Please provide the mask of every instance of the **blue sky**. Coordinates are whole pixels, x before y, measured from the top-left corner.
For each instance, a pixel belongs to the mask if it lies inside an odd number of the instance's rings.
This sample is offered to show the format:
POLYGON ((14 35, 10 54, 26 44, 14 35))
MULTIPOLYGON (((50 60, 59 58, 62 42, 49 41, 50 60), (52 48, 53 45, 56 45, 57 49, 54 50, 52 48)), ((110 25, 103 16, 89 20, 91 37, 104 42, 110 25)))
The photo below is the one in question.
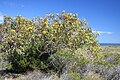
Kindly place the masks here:
POLYGON ((76 13, 78 13, 80 19, 83 18, 85 18, 87 20, 88 24, 93 30, 94 32, 96 31, 100 31, 101 33, 101 35, 96 39, 98 39, 100 43, 120 43, 120 0, 0 0, 0 22, 2 22, 3 18, 4 15, 8 15, 14 17, 18 15, 23 15, 21 16, 27 17, 31 19, 36 16, 39 16, 44 17, 45 15, 46 14, 51 13, 55 14, 56 13, 61 13, 63 9, 64 10, 67 12, 76 13))

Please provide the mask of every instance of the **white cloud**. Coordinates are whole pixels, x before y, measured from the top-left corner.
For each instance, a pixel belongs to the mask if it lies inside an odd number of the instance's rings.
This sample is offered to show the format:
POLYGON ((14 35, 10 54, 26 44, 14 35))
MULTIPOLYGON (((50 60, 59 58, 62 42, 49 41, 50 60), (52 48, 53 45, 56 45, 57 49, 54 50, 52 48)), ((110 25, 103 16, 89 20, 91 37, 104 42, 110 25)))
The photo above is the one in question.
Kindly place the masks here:
POLYGON ((3 19, 3 15, 1 11, 0 14, 0 23, 2 23, 4 18, 3 19))
POLYGON ((103 31, 94 31, 94 30, 91 32, 95 33, 100 32, 98 33, 105 34, 113 34, 113 32, 103 31))
POLYGON ((3 16, 1 14, 0 16, 0 20, 3 20, 3 16))
POLYGON ((2 23, 0 20, 0 25, 2 23))

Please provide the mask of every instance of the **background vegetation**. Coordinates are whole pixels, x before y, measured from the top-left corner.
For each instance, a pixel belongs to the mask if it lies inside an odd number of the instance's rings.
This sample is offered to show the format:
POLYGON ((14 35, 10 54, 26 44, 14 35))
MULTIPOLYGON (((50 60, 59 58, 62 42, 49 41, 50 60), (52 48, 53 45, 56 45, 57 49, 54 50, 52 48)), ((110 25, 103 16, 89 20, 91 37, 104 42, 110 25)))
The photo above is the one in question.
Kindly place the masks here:
POLYGON ((102 80, 107 77, 102 77, 95 73, 100 73, 97 68, 101 68, 99 67, 104 66, 107 68, 110 68, 120 63, 119 57, 120 55, 119 54, 115 54, 112 56, 116 56, 113 63, 110 62, 106 60, 111 54, 108 55, 106 52, 104 54, 102 51, 100 52, 101 49, 96 38, 99 33, 95 34, 93 34, 91 29, 88 25, 86 21, 83 19, 79 19, 77 14, 67 13, 66 14, 64 11, 60 14, 47 14, 44 18, 36 17, 32 20, 30 20, 21 16, 17 16, 14 18, 7 16, 4 17, 4 23, 1 24, 0 34, 1 40, 0 45, 1 43, 1 52, 5 54, 4 59, 8 64, 7 65, 6 70, 13 73, 20 73, 25 72, 29 70, 36 70, 34 69, 42 70, 50 74, 56 74, 59 79, 63 76, 63 75, 68 77, 63 79, 65 80, 93 80, 97 79, 102 80), (97 70, 94 70, 94 74, 92 71, 93 68, 97 70))

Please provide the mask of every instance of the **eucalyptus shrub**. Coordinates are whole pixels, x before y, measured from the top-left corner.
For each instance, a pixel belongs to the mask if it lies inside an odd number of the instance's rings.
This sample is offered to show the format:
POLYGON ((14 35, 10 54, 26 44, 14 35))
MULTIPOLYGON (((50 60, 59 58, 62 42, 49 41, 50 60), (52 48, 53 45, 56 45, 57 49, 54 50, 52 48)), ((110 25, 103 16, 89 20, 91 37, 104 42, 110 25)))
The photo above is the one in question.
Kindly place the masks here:
POLYGON ((2 46, 2 50, 6 52, 7 56, 7 59, 9 63, 8 65, 8 69, 15 72, 20 72, 25 71, 28 69, 36 69, 34 68, 44 69, 48 68, 50 64, 50 59, 49 61, 50 56, 54 54, 59 50, 63 49, 67 49, 67 48, 74 52, 76 49, 81 48, 85 48, 91 52, 95 54, 98 52, 99 52, 100 48, 97 40, 96 39, 96 34, 93 34, 91 28, 87 25, 86 21, 82 19, 80 21, 77 14, 67 13, 64 12, 64 11, 60 14, 55 14, 57 15, 51 14, 47 14, 45 17, 45 18, 36 17, 32 20, 27 19, 29 18, 24 18, 21 16, 17 16, 14 18, 7 16, 4 17, 4 22, 1 28, 2 41, 1 43, 3 47, 2 46))

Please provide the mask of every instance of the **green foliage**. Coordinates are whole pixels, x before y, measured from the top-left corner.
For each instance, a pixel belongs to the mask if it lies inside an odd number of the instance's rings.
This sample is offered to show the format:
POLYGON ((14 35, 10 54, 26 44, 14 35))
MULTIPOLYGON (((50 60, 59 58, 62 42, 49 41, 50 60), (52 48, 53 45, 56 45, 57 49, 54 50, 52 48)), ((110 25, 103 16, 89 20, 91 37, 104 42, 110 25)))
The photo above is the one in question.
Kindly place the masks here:
MULTIPOLYGON (((79 20, 77 15, 75 14, 67 13, 63 12, 59 15, 48 14, 44 19, 39 17, 37 17, 33 20, 30 20, 21 16, 18 16, 14 18, 7 16, 4 17, 4 22, 1 29, 2 39, 2 43, 1 41, 3 51, 5 51, 7 55, 7 59, 10 64, 8 65, 8 69, 14 72, 22 72, 27 70, 28 69, 33 69, 37 68, 42 69, 50 68, 51 67, 51 62, 49 59, 52 55, 55 56, 56 60, 61 64, 62 61, 61 60, 60 56, 62 56, 65 60, 66 61, 70 61, 74 63, 75 61, 80 67, 80 65, 84 65, 87 61, 86 57, 84 55, 80 54, 81 55, 79 59, 78 55, 74 55, 76 50, 79 48, 85 48, 94 54, 96 54, 100 50, 98 42, 96 39, 96 35, 93 34, 91 29, 87 24, 85 20, 79 20), (68 52, 70 51, 65 51, 62 49, 68 49, 72 51, 68 52), (58 59, 56 56, 58 53, 58 59)), ((57 66, 58 70, 63 67, 57 66)), ((57 65, 52 65, 54 67, 57 65)))
POLYGON ((115 59, 114 60, 113 64, 116 65, 120 65, 120 54, 114 54, 115 59))
POLYGON ((95 59, 94 62, 95 65, 103 65, 109 67, 110 67, 114 66, 103 59, 101 58, 99 59, 95 59))
MULTIPOLYGON (((67 72, 69 74, 70 73, 74 73, 72 72, 76 73, 80 73, 79 72, 78 68, 82 67, 86 64, 90 62, 90 59, 89 59, 85 56, 83 52, 80 53, 79 51, 81 50, 81 51, 84 49, 75 50, 75 52, 73 53, 74 52, 69 49, 62 49, 64 50, 59 50, 53 55, 51 56, 53 56, 51 61, 51 65, 54 71, 55 69, 59 75, 65 72, 67 72)), ((78 78, 80 76, 79 74, 78 78)))
POLYGON ((81 74, 80 73, 72 72, 74 73, 69 73, 70 79, 73 80, 80 80, 81 78, 81 74))
POLYGON ((120 64, 120 54, 116 53, 104 52, 105 53, 100 53, 96 55, 99 56, 95 58, 94 63, 94 64, 107 66, 108 67, 112 67, 120 64), (108 59, 110 60, 107 60, 108 59), (113 61, 110 61, 111 60, 113 61))

